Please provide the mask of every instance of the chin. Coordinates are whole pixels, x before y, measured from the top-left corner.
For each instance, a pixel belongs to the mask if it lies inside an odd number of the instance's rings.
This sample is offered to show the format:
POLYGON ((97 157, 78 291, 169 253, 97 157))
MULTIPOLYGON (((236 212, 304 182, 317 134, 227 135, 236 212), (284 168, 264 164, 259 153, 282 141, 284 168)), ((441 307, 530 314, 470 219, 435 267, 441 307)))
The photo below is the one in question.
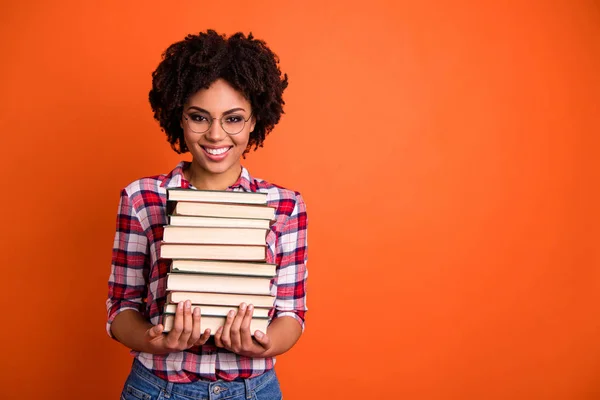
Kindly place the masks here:
POLYGON ((230 164, 224 165, 226 164, 217 164, 208 162, 207 164, 206 162, 201 164, 203 168, 206 171, 212 174, 219 174, 224 173, 230 170, 230 169, 234 166, 230 164))
POLYGON ((230 166, 229 166, 225 168, 221 167, 222 168, 209 168, 208 171, 213 174, 221 174, 226 172, 232 167, 230 166))

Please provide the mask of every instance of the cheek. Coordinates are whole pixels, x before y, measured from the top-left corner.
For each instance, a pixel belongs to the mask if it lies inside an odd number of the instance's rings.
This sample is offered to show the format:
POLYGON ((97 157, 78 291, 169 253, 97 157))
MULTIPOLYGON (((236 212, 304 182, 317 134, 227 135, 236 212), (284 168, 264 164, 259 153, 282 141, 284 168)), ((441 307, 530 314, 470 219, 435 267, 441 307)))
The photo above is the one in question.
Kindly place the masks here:
POLYGON ((234 139, 235 140, 235 144, 239 147, 246 148, 248 144, 250 136, 249 134, 245 134, 244 136, 239 136, 234 139))
POLYGON ((183 139, 186 144, 189 147, 195 143, 193 136, 185 132, 185 130, 184 129, 183 138, 183 139))

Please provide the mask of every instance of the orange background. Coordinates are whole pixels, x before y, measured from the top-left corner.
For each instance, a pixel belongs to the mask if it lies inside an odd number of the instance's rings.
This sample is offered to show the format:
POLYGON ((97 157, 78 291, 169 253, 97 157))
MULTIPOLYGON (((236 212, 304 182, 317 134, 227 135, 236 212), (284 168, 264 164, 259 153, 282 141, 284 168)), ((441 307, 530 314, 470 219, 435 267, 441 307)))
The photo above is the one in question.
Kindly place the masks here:
POLYGON ((127 350, 104 333, 106 290, 119 190, 135 178, 170 171, 181 157, 172 152, 152 117, 147 98, 152 72, 166 46, 187 34, 213 27, 221 32, 250 31, 267 42, 282 59, 282 69, 290 75, 285 116, 265 145, 244 162, 254 175, 303 192, 309 212, 309 286, 307 331, 294 349, 278 359, 277 368, 286 399, 600 399, 600 254, 599 247, 600 7, 597 1, 512 2, 378 1, 365 2, 204 1, 2 2, 0 17, 0 95, 1 162, 4 175, 2 252, 5 308, 0 377, 3 399, 117 399, 131 361, 127 350))

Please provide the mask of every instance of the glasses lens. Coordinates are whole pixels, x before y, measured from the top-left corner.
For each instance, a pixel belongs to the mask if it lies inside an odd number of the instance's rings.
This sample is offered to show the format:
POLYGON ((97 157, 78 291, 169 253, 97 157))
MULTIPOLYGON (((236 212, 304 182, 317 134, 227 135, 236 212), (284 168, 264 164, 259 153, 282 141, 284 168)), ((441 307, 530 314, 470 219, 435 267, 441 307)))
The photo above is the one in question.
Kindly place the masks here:
POLYGON ((234 135, 240 133, 243 129, 245 125, 245 120, 243 116, 234 114, 235 115, 227 115, 221 119, 221 124, 225 132, 229 134, 234 135))
POLYGON ((194 132, 198 133, 202 133, 208 131, 211 125, 210 117, 200 114, 192 114, 188 116, 187 120, 189 128, 194 132))

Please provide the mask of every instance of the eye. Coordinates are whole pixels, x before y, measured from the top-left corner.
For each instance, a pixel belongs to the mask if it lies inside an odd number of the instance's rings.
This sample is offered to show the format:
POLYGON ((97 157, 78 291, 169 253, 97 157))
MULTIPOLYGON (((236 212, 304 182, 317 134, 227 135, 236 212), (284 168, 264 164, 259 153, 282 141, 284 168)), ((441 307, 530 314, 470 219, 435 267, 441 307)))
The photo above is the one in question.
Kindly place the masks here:
POLYGON ((237 115, 231 115, 226 118, 226 122, 229 123, 234 123, 232 124, 243 122, 244 120, 245 119, 241 116, 237 115))
POLYGON ((192 114, 194 115, 190 115, 190 120, 194 122, 204 122, 209 120, 204 116, 200 114, 192 114))

